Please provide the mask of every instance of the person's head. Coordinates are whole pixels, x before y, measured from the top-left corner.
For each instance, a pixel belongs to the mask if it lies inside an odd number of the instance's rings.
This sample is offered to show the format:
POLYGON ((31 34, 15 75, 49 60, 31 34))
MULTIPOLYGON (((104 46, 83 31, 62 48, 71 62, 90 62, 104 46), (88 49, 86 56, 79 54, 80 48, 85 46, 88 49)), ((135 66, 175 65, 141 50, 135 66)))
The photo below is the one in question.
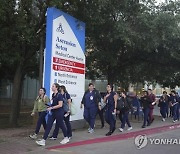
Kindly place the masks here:
POLYGON ((173 89, 171 92, 172 96, 175 96, 176 94, 176 93, 173 89))
POLYGON ((93 91, 94 89, 94 84, 93 83, 89 83, 89 89, 88 87, 89 91, 93 91))
POLYGON ((52 83, 52 88, 51 88, 53 92, 59 92, 60 88, 60 85, 58 83, 54 83, 53 85, 52 83))
POLYGON ((42 87, 39 89, 39 95, 45 95, 46 93, 46 89, 42 87))
POLYGON ((144 96, 148 96, 148 91, 143 91, 143 94, 144 96))
POLYGON ((126 97, 126 92, 124 91, 122 91, 121 94, 122 97, 126 97))
POLYGON ((152 89, 148 89, 148 93, 149 95, 152 94, 152 89))
POLYGON ((167 92, 165 91, 163 91, 163 95, 167 95, 167 92))
POLYGON ((63 85, 60 86, 60 91, 66 93, 67 93, 66 87, 63 85))
POLYGON ((107 84, 107 87, 106 88, 108 92, 111 92, 113 90, 113 86, 111 84, 107 84))

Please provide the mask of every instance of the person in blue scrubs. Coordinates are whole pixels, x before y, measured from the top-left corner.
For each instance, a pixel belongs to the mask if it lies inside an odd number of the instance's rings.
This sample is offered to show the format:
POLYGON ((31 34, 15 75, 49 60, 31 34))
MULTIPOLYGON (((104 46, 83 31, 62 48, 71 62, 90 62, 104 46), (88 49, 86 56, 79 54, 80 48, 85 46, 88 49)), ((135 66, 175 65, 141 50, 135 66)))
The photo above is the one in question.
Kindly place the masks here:
POLYGON ((171 91, 170 102, 172 108, 173 122, 176 123, 174 122, 178 121, 178 113, 177 115, 178 109, 179 101, 175 91, 171 91))
POLYGON ((160 112, 162 117, 162 121, 166 121, 165 120, 167 114, 167 110, 169 105, 169 99, 166 91, 164 91, 162 96, 160 97, 158 106, 160 107, 160 112))
POLYGON ((45 142, 48 137, 49 134, 53 124, 56 119, 57 126, 61 128, 64 136, 64 139, 59 143, 64 144, 65 144, 69 142, 69 138, 67 136, 67 131, 63 121, 64 117, 63 102, 63 98, 62 94, 59 93, 59 88, 60 88, 59 84, 55 83, 52 86, 52 92, 53 90, 52 98, 52 102, 51 106, 47 108, 47 111, 52 112, 52 115, 49 116, 47 122, 47 124, 44 135, 43 134, 43 139, 42 139, 38 141, 36 141, 37 144, 43 146, 45 146, 45 142))
POLYGON ((88 133, 92 133, 94 132, 95 120, 97 113, 99 105, 99 103, 101 99, 100 92, 95 89, 93 84, 91 83, 90 82, 88 90, 85 92, 81 102, 81 107, 82 109, 84 105, 84 119, 88 122, 89 126, 88 133))
POLYGON ((108 104, 106 104, 105 119, 106 121, 110 126, 109 132, 105 135, 108 136, 113 135, 111 134, 115 131, 116 127, 115 128, 116 120, 116 115, 117 101, 117 97, 118 99, 117 93, 113 91, 113 89, 112 85, 108 84, 106 88, 107 90, 107 92, 104 98, 104 102, 108 104))
POLYGON ((176 93, 177 98, 178 102, 177 107, 177 119, 179 122, 180 118, 180 97, 178 93, 176 93))
MULTIPOLYGON (((70 121, 70 110, 71 102, 71 98, 64 85, 61 85, 60 88, 60 93, 62 94, 63 98, 63 102, 64 116, 64 120, 67 130, 67 136, 69 139, 70 140, 72 136, 72 131, 70 121)), ((56 123, 55 128, 53 132, 53 135, 48 139, 55 140, 56 140, 59 132, 59 127, 56 123)))
POLYGON ((119 127, 120 132, 123 132, 125 127, 125 123, 126 124, 128 125, 128 129, 127 130, 129 131, 133 129, 130 123, 129 118, 129 113, 131 109, 132 111, 132 104, 130 100, 131 99, 128 99, 127 95, 126 97, 126 92, 125 91, 121 92, 121 97, 122 95, 121 100, 123 104, 123 107, 121 108, 122 116, 122 121, 120 129, 119 127))
POLYGON ((145 126, 150 126, 151 121, 150 120, 148 116, 150 111, 151 102, 152 102, 149 96, 147 91, 144 91, 142 97, 140 99, 141 105, 143 110, 144 116, 144 121, 142 127, 143 128, 147 127, 145 126))

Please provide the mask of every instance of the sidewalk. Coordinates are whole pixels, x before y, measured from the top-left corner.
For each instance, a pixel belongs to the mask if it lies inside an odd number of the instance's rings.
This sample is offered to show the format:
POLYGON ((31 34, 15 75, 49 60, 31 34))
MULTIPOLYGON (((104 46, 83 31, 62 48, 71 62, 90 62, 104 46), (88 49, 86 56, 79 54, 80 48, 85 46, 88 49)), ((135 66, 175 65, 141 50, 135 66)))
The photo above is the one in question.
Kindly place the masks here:
MULTIPOLYGON (((162 131, 167 131, 171 129, 178 128, 179 128, 180 124, 180 122, 175 123, 172 123, 172 119, 168 118, 166 122, 161 122, 161 117, 157 116, 156 116, 154 121, 152 125, 144 129, 141 128, 142 124, 141 117, 139 122, 137 119, 134 119, 130 120, 133 128, 133 130, 129 131, 124 131, 123 133, 119 132, 118 128, 120 127, 120 122, 121 121, 117 120, 117 124, 116 126, 117 128, 113 135, 109 137, 105 137, 105 134, 109 131, 109 127, 106 123, 105 128, 101 129, 100 126, 100 122, 101 121, 97 120, 96 121, 95 133, 91 134, 87 133, 87 128, 77 130, 73 130, 73 137, 70 142, 63 148, 65 148, 73 146, 80 146, 84 144, 92 144, 100 142, 108 142, 109 139, 109 141, 118 140, 126 139, 134 137, 139 133, 143 133, 148 134, 158 133, 159 130, 162 129, 162 131)), ((60 133, 57 140, 53 141, 47 140, 46 145, 45 147, 41 147, 37 145, 36 146, 35 140, 33 140, 29 138, 29 134, 33 132, 33 128, 22 128, 18 129, 12 129, 0 130, 0 152, 4 154, 9 154, 36 153, 57 153, 56 149, 62 148, 60 149, 62 149, 61 153, 63 153, 62 144, 61 146, 59 142, 63 139, 62 133, 60 133)), ((40 139, 43 133, 43 129, 39 135, 40 139)))

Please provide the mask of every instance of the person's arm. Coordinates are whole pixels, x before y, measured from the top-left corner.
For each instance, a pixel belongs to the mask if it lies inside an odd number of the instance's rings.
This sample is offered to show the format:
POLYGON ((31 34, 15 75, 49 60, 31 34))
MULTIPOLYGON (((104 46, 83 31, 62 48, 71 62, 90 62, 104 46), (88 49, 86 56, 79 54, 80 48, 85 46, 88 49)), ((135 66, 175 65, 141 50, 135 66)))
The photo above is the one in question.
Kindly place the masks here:
POLYGON ((114 111, 116 114, 117 105, 117 101, 118 97, 116 93, 114 96, 115 107, 114 111))
POLYGON ((63 105, 63 101, 58 101, 58 105, 53 106, 46 109, 49 111, 53 109, 57 109, 62 107, 63 105))
POLYGON ((106 97, 105 95, 103 100, 105 104, 106 102, 107 104, 107 96, 108 98, 110 94, 106 94, 106 97))
POLYGON ((85 96, 87 92, 88 91, 86 91, 83 96, 80 107, 82 109, 84 105, 85 101, 84 103, 85 99, 85 96))
POLYGON ((46 109, 49 111, 53 109, 57 109, 62 107, 63 105, 63 96, 60 94, 58 94, 58 104, 54 106, 52 106, 46 109))
POLYGON ((36 115, 35 114, 35 111, 36 113, 38 108, 37 103, 39 102, 35 101, 34 103, 34 107, 32 112, 31 115, 32 116, 36 115))

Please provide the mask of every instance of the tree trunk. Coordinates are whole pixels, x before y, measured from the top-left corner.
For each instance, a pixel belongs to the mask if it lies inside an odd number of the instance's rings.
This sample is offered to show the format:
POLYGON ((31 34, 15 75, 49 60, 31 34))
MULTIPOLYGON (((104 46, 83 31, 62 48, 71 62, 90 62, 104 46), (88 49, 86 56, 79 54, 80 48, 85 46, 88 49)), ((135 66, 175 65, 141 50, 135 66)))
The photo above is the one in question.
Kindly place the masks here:
POLYGON ((16 127, 18 124, 18 117, 20 110, 21 102, 19 98, 20 98, 22 92, 22 88, 23 76, 22 66, 20 63, 16 70, 15 77, 14 75, 13 87, 12 94, 11 109, 10 117, 9 121, 9 125, 12 127, 16 127))
POLYGON ((111 69, 109 65, 107 75, 108 84, 113 85, 114 83, 114 77, 111 69))

